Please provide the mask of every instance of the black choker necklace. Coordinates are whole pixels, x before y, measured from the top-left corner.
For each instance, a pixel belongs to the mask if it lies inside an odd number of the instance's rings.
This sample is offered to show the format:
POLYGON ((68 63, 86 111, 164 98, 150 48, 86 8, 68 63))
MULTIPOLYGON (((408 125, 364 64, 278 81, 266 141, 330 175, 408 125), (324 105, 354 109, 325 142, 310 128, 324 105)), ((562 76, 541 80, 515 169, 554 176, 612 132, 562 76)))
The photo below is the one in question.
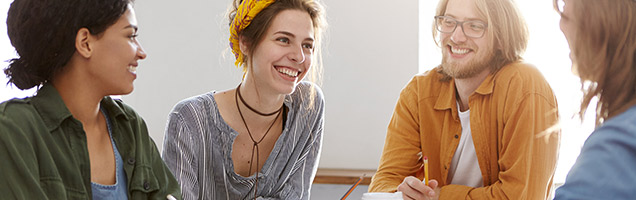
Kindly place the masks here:
POLYGON ((250 168, 249 166, 248 176, 251 175, 253 162, 254 158, 254 150, 256 150, 256 173, 255 178, 256 176, 254 187, 254 197, 256 197, 258 189, 258 168, 260 163, 259 156, 260 158, 259 151, 259 145, 263 140, 269 132, 276 122, 279 117, 284 106, 284 104, 276 111, 272 113, 264 114, 257 111, 249 106, 244 100, 241 95, 239 90, 240 88, 240 83, 236 90, 235 95, 235 101, 239 114, 252 142, 253 142, 250 163, 249 161, 250 168), (241 110, 239 106, 238 99, 240 99, 244 105, 254 112, 260 115, 265 116, 270 116, 274 114, 277 114, 273 121, 263 136, 257 141, 253 137, 249 128, 245 120, 241 110))
POLYGON ((243 98, 240 92, 240 88, 241 84, 239 84, 236 90, 236 92, 239 98, 243 104, 244 105, 249 109, 255 113, 256 113, 262 116, 271 116, 280 112, 283 108, 284 104, 277 110, 271 113, 263 113, 259 111, 258 111, 247 104, 245 100, 243 98))

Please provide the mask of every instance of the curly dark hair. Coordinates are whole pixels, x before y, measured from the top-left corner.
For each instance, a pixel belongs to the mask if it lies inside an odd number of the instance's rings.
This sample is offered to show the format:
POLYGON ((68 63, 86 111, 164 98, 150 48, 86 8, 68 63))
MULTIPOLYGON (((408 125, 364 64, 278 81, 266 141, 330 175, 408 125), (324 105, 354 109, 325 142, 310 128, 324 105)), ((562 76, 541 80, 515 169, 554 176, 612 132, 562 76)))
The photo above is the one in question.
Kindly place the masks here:
POLYGON ((66 64, 75 52, 75 38, 79 29, 86 28, 94 35, 99 35, 116 22, 125 12, 133 0, 14 0, 9 9, 7 19, 7 30, 11 43, 15 48, 19 57, 9 60, 9 66, 3 70, 9 80, 8 84, 12 83, 20 89, 25 90, 42 84, 52 79, 66 64))

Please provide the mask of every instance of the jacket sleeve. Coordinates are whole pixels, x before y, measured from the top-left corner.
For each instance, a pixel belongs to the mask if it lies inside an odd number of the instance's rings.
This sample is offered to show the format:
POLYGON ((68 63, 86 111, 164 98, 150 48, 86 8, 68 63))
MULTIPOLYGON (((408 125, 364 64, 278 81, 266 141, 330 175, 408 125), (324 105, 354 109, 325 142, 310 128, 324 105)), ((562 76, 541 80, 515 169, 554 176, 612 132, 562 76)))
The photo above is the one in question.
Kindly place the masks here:
POLYGON ((161 158, 160 154, 158 151, 154 141, 152 141, 151 150, 153 158, 153 170, 161 187, 160 192, 155 195, 153 199, 166 199, 168 195, 172 195, 175 199, 182 199, 181 194, 181 190, 179 184, 171 172, 161 158))
POLYGON ((0 176, 0 194, 2 194, 2 198, 11 199, 47 199, 51 197, 65 198, 65 193, 57 193, 65 190, 61 180, 40 180, 39 173, 39 168, 37 155, 33 149, 32 141, 26 136, 24 132, 5 116, 0 115, 0 157, 3 161, 0 164, 1 175, 0 176), (44 191, 42 184, 49 184, 50 191, 44 191))
POLYGON ((135 138, 129 138, 135 140, 135 148, 137 149, 134 154, 135 156, 126 161, 128 165, 135 165, 130 177, 128 186, 130 199, 148 199, 165 200, 169 194, 176 198, 181 200, 181 192, 178 183, 163 161, 154 141, 150 136, 145 121, 131 108, 123 103, 119 102, 121 106, 133 116, 134 124, 131 128, 137 133, 135 138))
POLYGON ((177 105, 174 110, 170 113, 164 139, 162 158, 181 186, 182 193, 185 200, 192 200, 196 199, 200 196, 199 191, 200 185, 198 178, 198 166, 197 151, 196 147, 198 147, 197 143, 202 141, 200 138, 194 138, 189 126, 183 117, 183 113, 191 111, 187 109, 189 106, 181 106, 177 105))
MULTIPOLYGON (((474 188, 458 185, 451 185, 443 186, 440 195, 440 199, 548 199, 557 159, 560 130, 554 126, 559 118, 555 99, 551 92, 535 92, 521 95, 507 95, 502 121, 503 132, 498 137, 498 157, 497 164, 499 168, 498 180, 493 184, 479 188, 474 188)), ((509 88, 521 88, 512 86, 509 88)))
POLYGON ((401 92, 392 117, 387 130, 387 135, 378 170, 373 177, 369 188, 369 192, 393 192, 397 191, 397 186, 402 182, 404 178, 411 175, 415 175, 422 163, 416 159, 417 155, 421 151, 419 129, 420 129, 417 102, 417 83, 414 78, 401 92))

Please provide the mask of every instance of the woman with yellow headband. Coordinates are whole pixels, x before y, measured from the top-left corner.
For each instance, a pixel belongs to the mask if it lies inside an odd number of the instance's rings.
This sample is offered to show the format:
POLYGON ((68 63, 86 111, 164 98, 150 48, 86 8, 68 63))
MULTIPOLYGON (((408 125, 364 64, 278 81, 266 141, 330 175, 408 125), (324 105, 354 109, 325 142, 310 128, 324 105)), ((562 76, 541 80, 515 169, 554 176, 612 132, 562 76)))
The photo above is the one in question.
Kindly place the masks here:
POLYGON ((317 168, 321 148, 324 116, 324 102, 321 90, 315 84, 302 80, 307 76, 315 82, 318 75, 320 58, 319 41, 324 21, 322 5, 315 0, 235 0, 229 14, 230 24, 230 47, 236 58, 236 65, 244 71, 243 79, 236 88, 219 92, 215 91, 186 99, 177 104, 169 116, 164 145, 163 158, 181 185, 184 199, 309 199, 311 184, 317 168))

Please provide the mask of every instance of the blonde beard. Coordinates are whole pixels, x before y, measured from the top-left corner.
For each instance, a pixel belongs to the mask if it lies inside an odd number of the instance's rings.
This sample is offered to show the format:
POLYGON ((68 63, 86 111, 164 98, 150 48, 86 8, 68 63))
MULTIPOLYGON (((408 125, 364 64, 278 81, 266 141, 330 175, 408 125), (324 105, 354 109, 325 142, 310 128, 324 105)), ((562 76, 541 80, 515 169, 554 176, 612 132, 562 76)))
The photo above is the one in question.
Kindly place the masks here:
POLYGON ((443 58, 441 66, 443 73, 455 79, 465 79, 474 77, 484 71, 490 68, 493 68, 494 60, 494 56, 492 52, 488 52, 486 55, 487 58, 484 58, 479 60, 475 60, 471 61, 463 66, 458 66, 457 62, 450 62, 448 57, 446 53, 443 54, 443 58))

